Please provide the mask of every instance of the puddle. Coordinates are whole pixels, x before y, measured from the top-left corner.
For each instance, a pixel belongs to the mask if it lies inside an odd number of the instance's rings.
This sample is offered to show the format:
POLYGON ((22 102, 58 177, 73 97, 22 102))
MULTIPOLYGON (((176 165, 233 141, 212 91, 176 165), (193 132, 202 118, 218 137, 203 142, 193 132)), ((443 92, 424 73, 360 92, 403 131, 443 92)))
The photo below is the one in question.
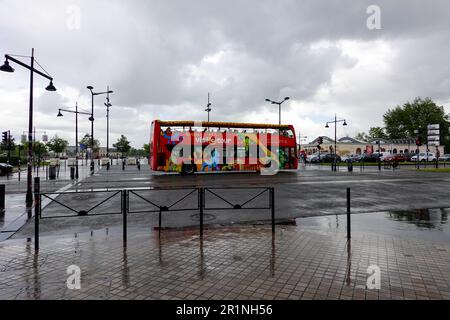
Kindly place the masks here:
MULTIPOLYGON (((450 208, 444 208, 442 209, 426 209, 379 212, 372 213, 352 214, 352 232, 366 232, 403 237, 409 237, 433 241, 450 243, 450 224, 447 219, 450 215, 450 208)), ((329 216, 298 218, 296 223, 301 227, 311 227, 333 232, 346 232, 346 215, 331 215, 329 216)))

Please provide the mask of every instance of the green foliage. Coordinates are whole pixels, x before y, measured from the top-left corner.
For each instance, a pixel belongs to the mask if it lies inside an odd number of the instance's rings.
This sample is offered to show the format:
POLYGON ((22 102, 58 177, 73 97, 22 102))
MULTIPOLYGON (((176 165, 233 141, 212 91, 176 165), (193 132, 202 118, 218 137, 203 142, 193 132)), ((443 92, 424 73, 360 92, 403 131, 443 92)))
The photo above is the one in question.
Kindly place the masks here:
POLYGON ((424 99, 417 97, 412 103, 410 102, 405 103, 402 107, 398 106, 389 110, 383 115, 387 136, 392 139, 417 137, 413 130, 419 130, 419 135, 423 141, 427 141, 427 124, 439 124, 441 132, 441 144, 445 145, 446 150, 450 150, 449 128, 450 126, 449 115, 445 114, 443 106, 439 106, 429 98, 424 99))
POLYGON ((149 144, 145 144, 144 143, 143 148, 145 154, 144 156, 148 157, 150 153, 150 146, 149 144))
MULTIPOLYGON (((83 144, 87 147, 85 148, 91 148, 92 144, 92 140, 89 134, 85 134, 85 135, 79 142, 79 144, 83 144)), ((95 139, 94 140, 94 152, 98 152, 100 148, 100 144, 99 140, 95 139)))
POLYGON ((130 143, 126 137, 127 136, 122 135, 121 136, 113 146, 117 149, 117 151, 125 155, 131 150, 131 146, 130 143))
POLYGON ((68 145, 68 141, 64 139, 60 138, 56 135, 47 143, 47 147, 50 148, 48 149, 58 154, 61 153, 63 153, 66 149, 68 145))
POLYGON ((359 132, 355 137, 355 139, 360 141, 364 142, 368 141, 369 138, 367 134, 363 132, 359 132))
MULTIPOLYGON (((32 143, 33 153, 35 158, 39 156, 44 156, 48 155, 48 150, 47 146, 43 143, 39 141, 36 141, 32 143)), ((21 154, 25 154, 24 155, 28 154, 28 142, 24 142, 23 147, 22 151, 21 149, 21 154)))
POLYGON ((369 140, 372 139, 380 138, 387 139, 389 138, 387 134, 386 133, 385 128, 379 127, 371 127, 369 130, 368 136, 369 140))

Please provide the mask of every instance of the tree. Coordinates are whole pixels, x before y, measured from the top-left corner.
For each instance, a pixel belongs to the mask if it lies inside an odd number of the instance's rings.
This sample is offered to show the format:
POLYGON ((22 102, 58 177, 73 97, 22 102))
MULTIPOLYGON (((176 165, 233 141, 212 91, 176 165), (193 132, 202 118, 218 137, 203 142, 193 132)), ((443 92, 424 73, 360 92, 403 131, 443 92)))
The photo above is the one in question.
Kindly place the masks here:
POLYGON ((355 137, 355 139, 363 142, 366 142, 369 138, 367 134, 363 132, 359 132, 355 137))
MULTIPOLYGON (((32 143, 32 145, 33 153, 35 158, 38 157, 40 157, 48 155, 48 150, 47 146, 43 143, 39 141, 36 141, 32 143)), ((22 148, 23 155, 28 154, 28 141, 27 141, 23 143, 23 150, 22 148)))
POLYGON ((127 138, 123 135, 121 135, 121 136, 113 146, 117 149, 118 152, 122 153, 123 156, 129 152, 131 148, 130 143, 127 138))
POLYGON ((47 147, 52 151, 59 155, 59 154, 64 152, 69 144, 67 140, 60 138, 56 135, 47 143, 47 147))
POLYGON ((388 136, 385 131, 385 128, 379 127, 372 127, 369 129, 368 138, 371 139, 378 139, 376 138, 388 139, 388 136))
POLYGON ((450 146, 450 140, 448 135, 450 126, 449 115, 445 114, 443 106, 439 106, 429 98, 424 99, 417 97, 412 103, 410 102, 405 103, 402 107, 398 106, 393 109, 389 109, 383 116, 387 134, 391 139, 404 138, 412 138, 418 136, 414 132, 415 130, 419 130, 419 135, 422 141, 427 141, 427 124, 439 124, 441 132, 441 143, 445 145, 446 150, 449 150, 450 146))
POLYGON ((144 152, 144 156, 148 157, 150 154, 150 145, 148 144, 144 144, 143 147, 144 152))
MULTIPOLYGON (((89 134, 85 134, 85 135, 79 142, 80 145, 84 145, 84 149, 91 148, 92 144, 92 140, 89 134)), ((100 148, 100 144, 99 140, 95 139, 94 140, 94 152, 98 152, 100 148)))

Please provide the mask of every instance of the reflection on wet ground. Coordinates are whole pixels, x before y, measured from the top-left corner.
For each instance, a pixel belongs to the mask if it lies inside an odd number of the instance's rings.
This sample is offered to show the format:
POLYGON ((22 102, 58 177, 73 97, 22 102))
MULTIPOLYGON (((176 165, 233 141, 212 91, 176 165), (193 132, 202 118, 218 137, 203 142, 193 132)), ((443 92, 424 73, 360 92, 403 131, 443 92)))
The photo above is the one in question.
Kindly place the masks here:
MULTIPOLYGON (((445 242, 450 243, 450 225, 448 222, 448 217, 450 209, 446 208, 440 209, 424 209, 395 211, 355 214, 351 214, 352 231, 359 232, 369 232, 377 234, 392 235, 403 237, 411 237, 430 241, 445 242)), ((297 219, 298 226, 317 228, 333 232, 340 231, 342 232, 346 230, 346 215, 331 215, 327 216, 303 218, 297 219)))
POLYGON ((352 215, 352 240, 346 240, 346 215, 297 219, 297 225, 278 225, 274 235, 269 225, 238 225, 205 229, 204 237, 199 237, 199 229, 164 230, 159 238, 157 231, 143 226, 130 228, 127 243, 123 244, 121 228, 117 227, 63 236, 41 237, 40 251, 35 253, 32 239, 8 240, 0 243, 0 299, 450 299, 450 243, 446 209, 425 211, 387 212, 352 215), (81 268, 81 290, 72 290, 67 287, 67 268, 72 264, 81 268), (367 288, 368 268, 375 265, 381 270, 380 289, 367 288))

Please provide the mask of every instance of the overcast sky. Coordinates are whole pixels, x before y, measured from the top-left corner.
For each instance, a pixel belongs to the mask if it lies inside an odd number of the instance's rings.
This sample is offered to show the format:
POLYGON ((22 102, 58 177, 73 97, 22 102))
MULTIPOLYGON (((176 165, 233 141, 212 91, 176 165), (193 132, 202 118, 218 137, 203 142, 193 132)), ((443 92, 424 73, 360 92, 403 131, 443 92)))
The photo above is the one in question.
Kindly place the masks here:
MULTIPOLYGON (((291 99, 282 107, 282 123, 293 123, 299 133, 312 139, 319 135, 333 135, 333 128, 324 129, 325 122, 334 118, 335 113, 349 122, 347 127, 338 126, 338 136, 353 135, 372 126, 381 126, 384 112, 417 96, 430 97, 450 111, 450 1, 404 1, 234 0, 221 1, 207 0, 116 1, 106 0, 84 1, 0 0, 0 54, 29 55, 34 46, 36 60, 54 77, 58 92, 45 92, 48 80, 35 76, 35 126, 38 131, 45 130, 50 137, 57 134, 74 144, 74 115, 67 114, 62 118, 56 118, 58 108, 72 108, 76 102, 86 110, 90 110, 90 95, 85 86, 92 85, 98 91, 105 91, 108 84, 115 94, 111 95, 110 141, 115 142, 121 134, 125 134, 136 148, 149 141, 150 124, 153 119, 174 120, 206 120, 205 104, 210 91, 212 105, 211 120, 224 121, 278 123, 278 107, 265 102, 265 98, 277 100, 289 95, 291 99), (367 28, 367 20, 374 26, 373 11, 366 13, 370 4, 380 7, 380 29, 367 28)), ((0 73, 0 131, 10 129, 17 140, 28 125, 29 73, 21 67, 12 63, 16 73, 0 73)), ((97 96, 95 100, 95 136, 106 144, 106 123, 105 96, 97 96)), ((80 135, 90 132, 90 125, 86 117, 80 117, 80 135)))

